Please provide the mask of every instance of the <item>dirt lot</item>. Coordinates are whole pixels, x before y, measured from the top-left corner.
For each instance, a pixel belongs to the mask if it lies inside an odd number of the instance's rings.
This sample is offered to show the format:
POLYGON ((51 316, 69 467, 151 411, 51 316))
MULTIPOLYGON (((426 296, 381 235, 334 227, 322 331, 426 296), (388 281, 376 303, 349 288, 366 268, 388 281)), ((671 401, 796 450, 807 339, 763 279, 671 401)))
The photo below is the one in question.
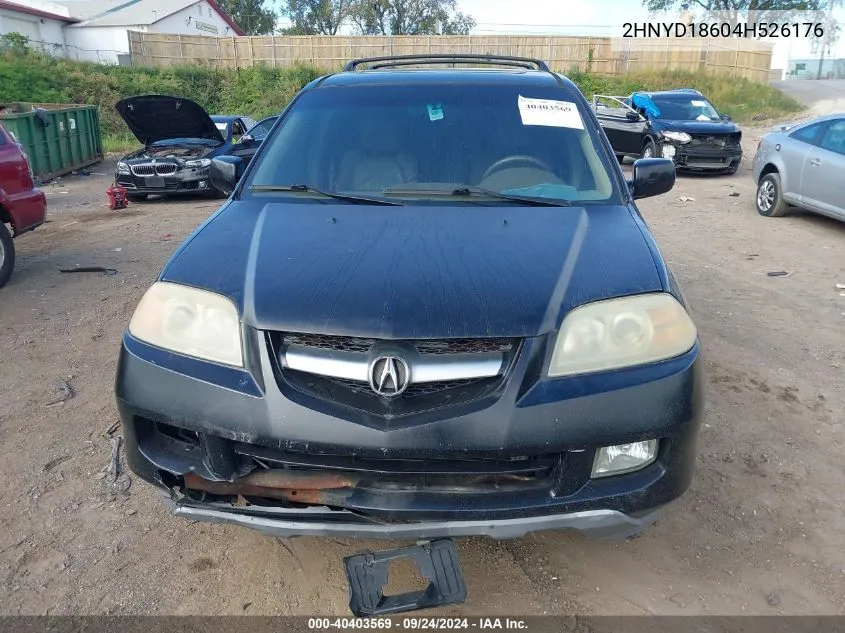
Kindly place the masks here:
MULTIPOLYGON (((845 299, 834 286, 845 281, 845 224, 805 215, 769 220, 755 213, 748 158, 736 177, 681 178, 672 193, 640 204, 692 305, 707 357, 708 403, 694 487, 653 528, 637 539, 620 543, 592 541, 564 533, 539 534, 517 541, 463 540, 458 542, 470 593, 467 604, 440 613, 489 614, 845 614, 845 518, 841 501, 845 483, 842 466, 845 299), (782 270, 791 275, 771 278, 766 272, 782 270)), ((244 529, 194 524, 169 516, 151 487, 134 480, 126 496, 104 495, 102 474, 111 453, 104 431, 117 420, 112 387, 120 337, 138 300, 179 242, 217 207, 213 201, 154 201, 111 213, 104 204, 112 163, 104 163, 90 176, 74 176, 47 187, 51 223, 17 241, 20 256, 13 280, 0 294, 0 482, 0 614, 349 614, 341 557, 361 549, 387 547, 393 544, 325 539, 274 540, 244 529), (115 268, 118 274, 62 274, 58 270, 79 265, 115 268), (57 378, 70 383, 75 396, 62 405, 49 406, 60 397, 57 378)), ((752 132, 745 142, 747 158, 757 145, 752 132)))

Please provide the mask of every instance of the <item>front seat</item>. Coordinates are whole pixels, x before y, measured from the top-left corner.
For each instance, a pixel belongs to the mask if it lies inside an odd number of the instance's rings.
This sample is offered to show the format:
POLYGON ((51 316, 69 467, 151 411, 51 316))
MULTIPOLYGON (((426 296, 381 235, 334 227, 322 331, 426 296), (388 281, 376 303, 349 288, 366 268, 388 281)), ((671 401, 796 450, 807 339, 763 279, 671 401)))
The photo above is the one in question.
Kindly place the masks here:
POLYGON ((372 125, 362 128, 356 148, 349 151, 344 155, 338 172, 337 183, 337 190, 379 192, 401 184, 416 181, 418 170, 416 161, 412 154, 404 150, 407 146, 407 137, 402 129, 395 125, 376 127, 372 125))

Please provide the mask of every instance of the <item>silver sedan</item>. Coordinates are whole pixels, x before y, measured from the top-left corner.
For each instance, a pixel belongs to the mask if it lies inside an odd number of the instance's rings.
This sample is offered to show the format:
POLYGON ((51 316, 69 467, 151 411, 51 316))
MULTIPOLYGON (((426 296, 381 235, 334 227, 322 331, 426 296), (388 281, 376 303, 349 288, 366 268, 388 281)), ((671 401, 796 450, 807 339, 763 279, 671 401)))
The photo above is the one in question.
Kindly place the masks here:
POLYGON ((765 135, 759 143, 753 160, 752 173, 757 184, 756 207, 760 214, 769 217, 778 217, 787 214, 790 205, 845 221, 845 113, 827 115, 790 126, 784 126, 765 135))

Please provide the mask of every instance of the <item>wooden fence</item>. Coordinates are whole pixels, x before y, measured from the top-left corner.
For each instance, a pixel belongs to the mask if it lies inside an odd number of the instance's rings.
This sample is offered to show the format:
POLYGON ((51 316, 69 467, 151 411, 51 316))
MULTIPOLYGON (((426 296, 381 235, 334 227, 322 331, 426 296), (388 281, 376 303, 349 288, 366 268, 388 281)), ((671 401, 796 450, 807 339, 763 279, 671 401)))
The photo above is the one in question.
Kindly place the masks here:
POLYGON ((623 74, 646 70, 701 70, 768 83, 772 46, 751 40, 735 38, 698 39, 692 38, 632 39, 600 37, 505 35, 462 36, 276 36, 224 37, 145 33, 131 31, 129 35, 132 64, 142 66, 164 66, 196 64, 220 68, 242 68, 255 65, 288 66, 298 62, 334 70, 350 59, 373 56, 438 53, 463 53, 509 55, 543 59, 556 71, 588 70, 604 74, 623 74))

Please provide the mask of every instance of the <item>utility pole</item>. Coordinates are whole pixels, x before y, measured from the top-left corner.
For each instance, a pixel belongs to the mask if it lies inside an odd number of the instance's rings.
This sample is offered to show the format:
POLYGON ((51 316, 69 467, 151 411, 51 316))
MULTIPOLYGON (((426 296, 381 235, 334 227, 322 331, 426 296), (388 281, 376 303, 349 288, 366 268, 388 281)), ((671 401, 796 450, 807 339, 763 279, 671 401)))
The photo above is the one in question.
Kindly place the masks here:
POLYGON ((830 30, 833 24, 833 12, 834 0, 829 0, 827 17, 824 28, 824 36, 822 44, 818 70, 817 75, 817 79, 821 79, 823 64, 825 56, 825 52, 829 45, 830 30))

